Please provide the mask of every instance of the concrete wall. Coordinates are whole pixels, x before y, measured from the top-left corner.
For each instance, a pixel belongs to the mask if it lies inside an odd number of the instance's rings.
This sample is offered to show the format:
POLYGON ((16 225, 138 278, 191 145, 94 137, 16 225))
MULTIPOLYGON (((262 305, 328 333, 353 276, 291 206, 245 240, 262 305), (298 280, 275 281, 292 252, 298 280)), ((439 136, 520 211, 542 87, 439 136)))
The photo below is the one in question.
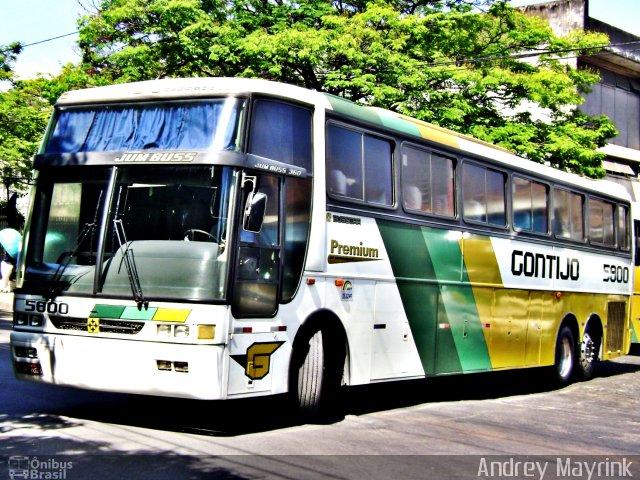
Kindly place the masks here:
POLYGON ((544 18, 548 21, 552 29, 557 36, 564 36, 577 29, 582 30, 585 28, 586 18, 587 0, 560 0, 526 6, 519 8, 528 15, 544 18))

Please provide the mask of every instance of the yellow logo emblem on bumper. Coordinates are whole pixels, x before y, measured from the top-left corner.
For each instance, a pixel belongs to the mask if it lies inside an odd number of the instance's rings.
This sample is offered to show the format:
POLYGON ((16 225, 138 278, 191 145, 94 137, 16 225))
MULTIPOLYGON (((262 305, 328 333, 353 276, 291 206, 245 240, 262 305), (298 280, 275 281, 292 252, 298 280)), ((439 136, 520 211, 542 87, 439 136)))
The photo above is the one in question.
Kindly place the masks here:
POLYGON ((96 333, 100 333, 100 323, 99 318, 89 318, 87 321, 87 332, 95 334, 96 333))

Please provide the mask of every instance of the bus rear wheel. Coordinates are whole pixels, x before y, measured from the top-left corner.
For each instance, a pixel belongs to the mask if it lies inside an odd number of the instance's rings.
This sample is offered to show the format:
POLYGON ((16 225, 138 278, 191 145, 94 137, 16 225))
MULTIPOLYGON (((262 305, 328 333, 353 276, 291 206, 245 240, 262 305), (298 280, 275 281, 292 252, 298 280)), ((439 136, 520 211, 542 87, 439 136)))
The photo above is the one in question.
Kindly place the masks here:
POLYGON ((567 325, 563 325, 560 330, 556 341, 555 356, 555 361, 553 369, 554 376, 553 379, 555 384, 559 386, 564 386, 570 383, 574 372, 575 359, 576 355, 576 348, 574 340, 574 336, 571 330, 567 325))
POLYGON ((587 328, 584 333, 580 346, 580 350, 577 363, 577 372, 580 378, 586 380, 591 378, 597 362, 600 348, 600 340, 598 335, 589 328, 587 328))

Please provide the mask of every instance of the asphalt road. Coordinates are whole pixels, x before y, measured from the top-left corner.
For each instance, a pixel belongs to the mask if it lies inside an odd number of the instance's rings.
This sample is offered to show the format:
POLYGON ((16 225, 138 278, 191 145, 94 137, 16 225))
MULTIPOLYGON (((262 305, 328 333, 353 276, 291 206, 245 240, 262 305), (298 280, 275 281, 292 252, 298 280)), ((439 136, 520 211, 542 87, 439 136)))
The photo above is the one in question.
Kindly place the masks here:
POLYGON ((177 479, 181 478, 270 479, 332 478, 336 479, 421 478, 587 478, 640 478, 640 356, 631 356, 598 365, 595 378, 558 390, 549 389, 540 369, 505 373, 481 374, 351 388, 344 393, 343 412, 327 424, 298 424, 280 397, 222 402, 208 402, 93 392, 21 382, 14 379, 9 354, 10 315, 7 296, 0 299, 0 478, 57 478, 61 479, 108 478, 177 479))

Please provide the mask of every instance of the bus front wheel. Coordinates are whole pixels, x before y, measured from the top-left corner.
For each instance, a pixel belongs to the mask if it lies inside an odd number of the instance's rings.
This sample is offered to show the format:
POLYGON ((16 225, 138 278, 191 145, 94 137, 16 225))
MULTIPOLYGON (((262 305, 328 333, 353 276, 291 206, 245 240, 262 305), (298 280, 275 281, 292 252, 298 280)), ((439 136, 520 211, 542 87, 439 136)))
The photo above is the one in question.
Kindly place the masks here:
POLYGON ((331 340, 335 341, 326 329, 314 328, 304 332, 294 348, 290 387, 290 392, 296 401, 299 412, 305 420, 324 420, 330 417, 333 413, 336 397, 339 389, 342 371, 343 357, 341 365, 340 355, 336 354, 336 347, 332 348, 329 344, 331 340))
POLYGON ((555 354, 555 361, 553 369, 555 383, 559 386, 564 386, 570 383, 574 370, 576 352, 576 348, 574 340, 574 336, 571 330, 567 325, 563 325, 560 330, 556 341, 555 354))

